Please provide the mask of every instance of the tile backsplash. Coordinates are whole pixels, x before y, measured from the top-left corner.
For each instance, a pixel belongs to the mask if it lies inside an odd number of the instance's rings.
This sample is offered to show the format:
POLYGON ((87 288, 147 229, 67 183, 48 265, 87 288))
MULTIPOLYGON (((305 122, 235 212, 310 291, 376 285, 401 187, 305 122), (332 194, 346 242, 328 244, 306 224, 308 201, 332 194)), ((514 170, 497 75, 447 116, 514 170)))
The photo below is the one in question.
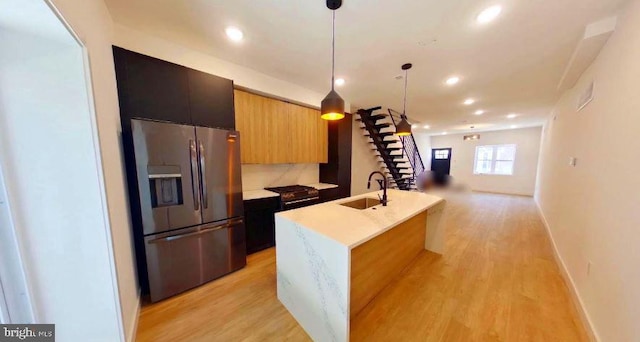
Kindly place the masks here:
POLYGON ((271 187, 292 185, 301 184, 313 184, 319 182, 319 164, 242 164, 242 182, 244 191, 262 189, 266 187, 271 187))

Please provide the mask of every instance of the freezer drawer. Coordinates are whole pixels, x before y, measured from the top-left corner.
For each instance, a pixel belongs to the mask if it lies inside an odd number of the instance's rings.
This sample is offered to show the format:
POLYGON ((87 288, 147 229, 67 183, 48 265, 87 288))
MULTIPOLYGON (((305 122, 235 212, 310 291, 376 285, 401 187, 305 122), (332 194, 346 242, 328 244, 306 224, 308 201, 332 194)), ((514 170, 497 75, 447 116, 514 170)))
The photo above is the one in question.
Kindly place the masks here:
POLYGON ((151 301, 155 302, 200 285, 246 266, 245 227, 242 219, 234 219, 183 229, 169 233, 153 235, 145 237, 145 242, 151 301))

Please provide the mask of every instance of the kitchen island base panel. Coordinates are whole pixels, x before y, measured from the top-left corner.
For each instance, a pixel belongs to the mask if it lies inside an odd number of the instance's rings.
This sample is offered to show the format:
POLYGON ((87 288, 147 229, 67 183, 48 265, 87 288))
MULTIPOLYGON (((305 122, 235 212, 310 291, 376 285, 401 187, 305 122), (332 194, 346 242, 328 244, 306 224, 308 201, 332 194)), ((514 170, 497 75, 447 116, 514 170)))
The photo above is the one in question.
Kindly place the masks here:
POLYGON ((445 200, 428 209, 427 214, 427 225, 424 249, 439 254, 444 254, 445 236, 444 225, 441 224, 441 220, 446 203, 445 200))
POLYGON ((348 247, 326 237, 304 228, 287 219, 276 216, 276 236, 277 296, 280 301, 309 335, 316 341, 347 341, 349 334, 348 297, 349 293, 349 251, 348 247))
POLYGON ((379 293, 411 263, 425 248, 425 242, 427 219, 427 210, 404 222, 367 242, 351 250, 351 275, 350 318, 354 317, 379 293))
POLYGON ((441 254, 444 244, 440 216, 445 203, 442 198, 423 193, 389 190, 392 199, 387 206, 380 205, 361 210, 342 205, 358 200, 377 197, 377 192, 370 193, 298 209, 276 213, 276 241, 277 287, 278 298, 314 341, 349 341, 351 319, 357 316, 386 286, 394 281, 409 264, 426 249, 441 254))

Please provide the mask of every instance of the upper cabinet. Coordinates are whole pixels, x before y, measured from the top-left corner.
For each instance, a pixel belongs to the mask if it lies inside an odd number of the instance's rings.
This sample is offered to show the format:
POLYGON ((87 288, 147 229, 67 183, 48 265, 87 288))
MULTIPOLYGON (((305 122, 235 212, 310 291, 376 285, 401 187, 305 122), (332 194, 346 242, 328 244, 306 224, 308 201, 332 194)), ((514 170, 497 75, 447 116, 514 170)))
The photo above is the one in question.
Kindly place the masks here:
POLYGON ((174 64, 119 48, 114 47, 114 55, 117 73, 118 89, 122 114, 126 113, 127 119, 134 118, 146 118, 187 124, 191 123, 189 108, 188 77, 184 67, 174 64))
POLYGON ((286 149, 279 146, 287 143, 287 128, 285 120, 278 120, 286 111, 285 103, 242 91, 235 90, 236 125, 241 137, 241 163, 266 164, 288 163, 286 149))
POLYGON ((241 135, 241 149, 242 163, 251 164, 313 163, 326 163, 328 159, 328 129, 327 122, 321 119, 318 110, 313 109, 269 98, 239 90, 235 90, 235 101, 236 126, 241 135))
POLYGON ((113 50, 117 77, 121 114, 125 127, 130 118, 144 118, 178 123, 229 129, 235 129, 235 122, 233 92, 233 82, 229 80, 120 48, 114 46, 113 50))
POLYGON ((202 126, 226 128, 234 128, 235 126, 233 81, 211 75, 197 70, 188 69, 189 94, 191 118, 194 125, 202 126))

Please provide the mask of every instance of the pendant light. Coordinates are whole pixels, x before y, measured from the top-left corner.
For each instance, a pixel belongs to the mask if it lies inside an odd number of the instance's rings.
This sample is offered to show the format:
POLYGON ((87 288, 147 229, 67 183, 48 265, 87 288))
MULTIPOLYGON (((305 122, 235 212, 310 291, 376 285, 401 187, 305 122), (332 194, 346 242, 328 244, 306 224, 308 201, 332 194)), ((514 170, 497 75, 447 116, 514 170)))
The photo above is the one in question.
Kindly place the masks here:
POLYGON ((345 117, 344 101, 334 89, 335 81, 335 11, 342 6, 342 0, 327 0, 326 3, 327 7, 332 11, 333 20, 332 25, 332 67, 331 90, 327 96, 321 101, 321 118, 325 120, 339 120, 345 117))
POLYGON ((404 91, 404 103, 403 112, 401 115, 401 120, 396 126, 396 135, 401 136, 407 136, 412 134, 411 126, 407 120, 406 111, 407 87, 408 70, 412 67, 412 63, 403 64, 401 69, 405 71, 405 75, 404 80, 405 78, 404 91))

